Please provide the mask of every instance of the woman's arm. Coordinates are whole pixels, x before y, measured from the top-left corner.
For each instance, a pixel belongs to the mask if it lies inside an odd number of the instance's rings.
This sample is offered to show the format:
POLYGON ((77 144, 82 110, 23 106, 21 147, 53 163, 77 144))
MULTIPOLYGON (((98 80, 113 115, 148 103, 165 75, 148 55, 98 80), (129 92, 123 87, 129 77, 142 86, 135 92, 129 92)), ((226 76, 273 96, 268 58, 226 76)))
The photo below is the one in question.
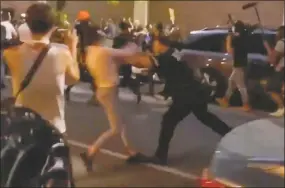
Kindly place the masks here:
POLYGON ((134 43, 130 42, 128 43, 124 46, 125 47, 119 49, 109 48, 109 50, 111 54, 111 56, 117 59, 122 59, 133 56, 134 55, 138 52, 138 46, 134 43))
POLYGON ((122 49, 110 49, 111 56, 115 59, 115 62, 127 64, 130 64, 138 68, 148 68, 151 66, 150 63, 149 55, 145 53, 141 52, 138 52, 137 47, 138 46, 133 43, 132 44, 122 49))

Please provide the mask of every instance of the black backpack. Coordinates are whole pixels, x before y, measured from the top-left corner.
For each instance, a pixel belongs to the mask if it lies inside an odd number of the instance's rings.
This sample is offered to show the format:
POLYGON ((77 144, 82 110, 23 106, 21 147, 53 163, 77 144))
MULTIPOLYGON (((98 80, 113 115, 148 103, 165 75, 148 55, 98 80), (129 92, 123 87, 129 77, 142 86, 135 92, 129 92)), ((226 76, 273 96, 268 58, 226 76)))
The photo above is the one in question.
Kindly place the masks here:
POLYGON ((2 25, 1 26, 1 50, 5 48, 4 47, 6 43, 6 27, 2 25))
POLYGON ((16 99, 23 90, 27 87, 48 51, 50 47, 46 46, 39 55, 34 64, 22 82, 19 90, 16 96, 7 100, 1 101, 1 187, 40 187, 50 183, 53 179, 53 186, 60 187, 74 187, 69 156, 69 149, 62 135, 47 121, 41 118, 41 116, 32 110, 24 107, 18 107, 14 105, 16 99))
POLYGON ((30 110, 25 108, 19 108, 15 117, 8 116, 1 117, 1 121, 9 124, 10 125, 8 129, 5 130, 6 134, 2 135, 1 142, 1 187, 38 187, 45 186, 53 180, 53 187, 74 187, 72 175, 72 170, 69 155, 69 149, 63 137, 52 125, 30 110))
POLYGON ((6 40, 6 27, 2 25, 1 26, 1 42, 5 40, 6 40))

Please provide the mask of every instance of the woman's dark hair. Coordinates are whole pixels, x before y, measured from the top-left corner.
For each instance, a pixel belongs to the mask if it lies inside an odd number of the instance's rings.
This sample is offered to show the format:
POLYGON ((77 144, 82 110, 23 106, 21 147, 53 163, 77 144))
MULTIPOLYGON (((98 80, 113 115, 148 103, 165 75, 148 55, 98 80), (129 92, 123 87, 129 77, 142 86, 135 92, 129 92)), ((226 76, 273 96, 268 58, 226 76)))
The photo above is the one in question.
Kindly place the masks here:
POLYGON ((26 16, 26 20, 27 24, 30 29, 32 33, 37 34, 43 34, 48 32, 55 24, 56 19, 55 16, 54 12, 52 10, 51 6, 45 3, 34 3, 27 9, 26 16))

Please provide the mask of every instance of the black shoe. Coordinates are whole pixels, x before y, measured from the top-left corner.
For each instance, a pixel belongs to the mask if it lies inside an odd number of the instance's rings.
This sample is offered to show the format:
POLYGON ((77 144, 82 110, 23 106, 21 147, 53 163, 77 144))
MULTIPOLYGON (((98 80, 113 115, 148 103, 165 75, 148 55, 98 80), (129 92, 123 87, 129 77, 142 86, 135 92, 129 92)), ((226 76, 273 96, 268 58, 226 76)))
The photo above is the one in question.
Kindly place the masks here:
POLYGON ((96 97, 93 97, 87 101, 87 103, 88 105, 99 106, 99 102, 94 98, 96 97))
POLYGON ((138 105, 141 101, 141 94, 138 94, 137 97, 137 103, 138 105))
POLYGON ((161 95, 159 96, 163 97, 164 100, 166 100, 170 97, 163 91, 159 92, 158 95, 161 95))
POLYGON ((147 163, 149 161, 149 157, 144 155, 140 153, 138 153, 134 155, 129 157, 130 158, 127 158, 126 162, 129 163, 147 163))
POLYGON ((167 160, 163 160, 158 158, 159 157, 154 156, 148 157, 150 156, 146 156, 140 153, 137 153, 137 154, 128 158, 126 162, 129 163, 133 164, 140 163, 150 163, 160 165, 167 165, 167 160))
POLYGON ((70 101, 70 96, 69 95, 65 95, 65 99, 67 102, 70 101))
POLYGON ((151 156, 150 163, 158 165, 165 166, 167 165, 167 159, 161 159, 155 156, 153 156, 152 158, 151 156))
POLYGON ((1 88, 0 86, 1 89, 5 89, 6 87, 7 86, 3 83, 0 84, 1 88))
POLYGON ((87 152, 83 152, 85 153, 80 153, 80 157, 83 162, 85 167, 86 167, 87 172, 92 172, 93 170, 93 158, 89 157, 87 154, 87 152))
POLYGON ((64 93, 65 99, 66 101, 70 101, 70 93, 66 91, 64 93))

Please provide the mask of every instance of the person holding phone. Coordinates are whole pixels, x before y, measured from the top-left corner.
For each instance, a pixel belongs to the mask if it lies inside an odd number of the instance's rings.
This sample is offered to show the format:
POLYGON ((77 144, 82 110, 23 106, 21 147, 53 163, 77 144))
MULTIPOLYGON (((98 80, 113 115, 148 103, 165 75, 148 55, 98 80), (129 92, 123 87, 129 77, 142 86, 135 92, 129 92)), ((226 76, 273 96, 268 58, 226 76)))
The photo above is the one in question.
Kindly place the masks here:
POLYGON ((66 44, 65 47, 59 47, 51 43, 48 36, 56 29, 54 15, 50 5, 43 3, 34 3, 28 8, 26 13, 27 17, 26 21, 31 35, 30 40, 26 41, 19 45, 5 50, 4 54, 7 64, 12 76, 12 83, 13 95, 15 95, 19 89, 20 84, 27 74, 35 59, 41 50, 49 44, 50 48, 28 87, 20 94, 16 101, 16 105, 20 105, 28 108, 36 112, 44 119, 48 121, 58 129, 61 134, 66 133, 65 112, 64 92, 65 84, 75 84, 79 79, 79 72, 78 65, 76 60, 77 50, 76 46, 78 42, 77 36, 73 33, 69 32, 65 40, 66 44))

